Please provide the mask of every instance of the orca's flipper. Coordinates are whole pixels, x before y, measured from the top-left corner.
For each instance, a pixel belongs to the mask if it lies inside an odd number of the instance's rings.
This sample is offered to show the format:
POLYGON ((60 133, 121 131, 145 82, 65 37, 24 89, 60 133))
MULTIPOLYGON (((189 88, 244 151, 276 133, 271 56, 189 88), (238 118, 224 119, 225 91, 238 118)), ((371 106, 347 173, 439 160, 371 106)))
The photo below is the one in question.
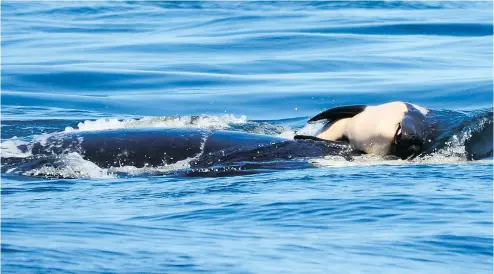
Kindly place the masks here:
POLYGON ((367 106, 368 105, 353 105, 349 106, 344 106, 332 108, 330 109, 320 113, 308 120, 309 123, 325 119, 329 120, 334 121, 345 118, 350 118, 364 111, 367 106))

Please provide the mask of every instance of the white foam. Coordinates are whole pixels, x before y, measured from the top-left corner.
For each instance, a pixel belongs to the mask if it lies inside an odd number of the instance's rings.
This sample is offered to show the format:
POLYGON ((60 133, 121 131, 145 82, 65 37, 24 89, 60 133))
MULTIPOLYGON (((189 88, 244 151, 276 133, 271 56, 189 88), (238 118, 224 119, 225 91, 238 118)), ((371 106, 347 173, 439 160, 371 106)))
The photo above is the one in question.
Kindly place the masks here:
POLYGON ((293 139, 295 135, 299 135, 314 136, 324 127, 324 123, 310 123, 312 124, 307 124, 303 127, 296 131, 291 129, 288 129, 278 135, 283 138, 293 139))
POLYGON ((345 157, 341 156, 335 156, 326 156, 323 158, 316 158, 309 161, 311 163, 316 167, 336 167, 359 166, 363 166, 386 165, 399 165, 410 164, 411 162, 403 160, 397 159, 387 160, 381 156, 375 155, 364 155, 352 157, 352 161, 348 161, 345 157))
POLYGON ((47 139, 53 135, 49 134, 43 134, 39 135, 33 136, 31 141, 19 139, 15 136, 9 139, 5 140, 0 143, 0 150, 2 158, 26 158, 32 156, 32 148, 33 144, 37 142, 44 146, 47 144, 47 139), (19 147, 24 146, 26 149, 26 151, 22 151, 19 147))
POLYGON ((210 116, 206 115, 194 116, 179 116, 157 117, 146 117, 139 119, 128 119, 124 120, 112 119, 108 119, 88 120, 78 124, 76 129, 69 127, 65 128, 65 132, 84 131, 92 131, 114 129, 147 127, 170 128, 190 128, 213 129, 225 129, 230 127, 230 124, 241 124, 247 122, 247 118, 243 115, 239 117, 229 114, 231 115, 210 116))
POLYGON ((184 159, 171 164, 155 167, 146 166, 144 167, 126 166, 114 167, 110 167, 108 170, 109 172, 114 174, 117 173, 124 173, 130 175, 136 175, 148 173, 151 174, 162 173, 166 173, 186 169, 191 167, 191 162, 197 159, 194 157, 189 157, 191 158, 184 159))
POLYGON ((295 131, 291 130, 286 130, 276 136, 278 137, 288 139, 293 139, 295 135, 295 131))
POLYGON ((2 141, 0 145, 1 157, 4 158, 8 158, 12 157, 17 158, 24 158, 32 156, 32 152, 29 148, 24 152, 19 149, 19 146, 21 146, 25 145, 26 147, 29 146, 29 142, 14 138, 8 140, 2 141))
POLYGON ((459 164, 480 164, 478 163, 488 164, 493 163, 493 160, 469 161, 466 156, 465 147, 462 145, 454 145, 438 150, 438 151, 422 157, 418 157, 411 160, 391 159, 377 155, 361 155, 352 157, 352 161, 349 161, 341 156, 335 156, 333 155, 320 158, 311 159, 308 161, 316 167, 335 167, 358 166, 396 165, 414 165, 459 164))
MULTIPOLYGON (((30 170, 24 172, 23 175, 32 176, 60 177, 67 178, 114 178, 115 176, 107 170, 99 167, 95 164, 89 161, 83 159, 81 155, 77 153, 70 153, 64 155, 60 157, 60 163, 54 166, 44 166, 30 170)), ((11 171, 11 172, 15 172, 15 169, 11 171)))

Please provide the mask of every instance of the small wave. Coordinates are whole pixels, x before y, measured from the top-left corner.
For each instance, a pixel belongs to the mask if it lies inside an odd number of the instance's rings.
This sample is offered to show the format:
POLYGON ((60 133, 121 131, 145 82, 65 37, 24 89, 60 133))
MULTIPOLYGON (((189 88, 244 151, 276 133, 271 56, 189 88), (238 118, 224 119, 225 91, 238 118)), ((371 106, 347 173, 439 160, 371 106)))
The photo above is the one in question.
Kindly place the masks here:
POLYGON ((87 120, 78 124, 77 128, 67 127, 65 130, 66 133, 77 131, 91 131, 115 129, 149 127, 178 128, 190 128, 213 129, 224 129, 229 128, 231 124, 242 124, 247 122, 246 116, 235 117, 234 115, 211 116, 203 115, 198 116, 178 116, 156 117, 146 117, 139 119, 128 119, 124 120, 114 119, 109 119, 87 120))
POLYGON ((389 24, 382 24, 332 28, 320 28, 308 30, 306 32, 321 33, 346 33, 372 35, 426 35, 449 36, 467 36, 471 37, 480 36, 491 36, 493 31, 493 24, 471 23, 430 23, 411 23, 389 24))
POLYGON ((310 159, 309 162, 315 167, 340 167, 363 166, 394 166, 417 165, 437 165, 460 164, 464 165, 467 164, 493 164, 493 160, 486 159, 473 162, 461 157, 454 157, 446 156, 440 152, 429 155, 422 158, 417 158, 412 160, 392 159, 386 157, 371 155, 364 155, 353 157, 351 161, 344 157, 340 156, 327 156, 323 158, 318 158, 310 159))
POLYGON ((15 136, 14 137, 1 143, 0 146, 2 157, 3 158, 15 157, 16 158, 26 158, 32 156, 32 151, 30 150, 26 150, 24 151, 20 149, 20 147, 29 145, 29 142, 24 141, 19 139, 15 136))
MULTIPOLYGON (((115 176, 107 170, 99 167, 95 164, 85 159, 78 153, 69 153, 57 157, 55 161, 51 161, 38 167, 24 171, 21 171, 22 175, 30 176, 57 178, 114 178, 115 176)), ((11 169, 6 173, 18 173, 16 169, 11 169)))
POLYGON ((35 143, 38 143, 42 145, 46 145, 48 138, 56 134, 41 134, 39 135, 35 135, 28 139, 19 138, 15 136, 9 139, 5 140, 0 143, 1 157, 4 158, 26 158, 32 156, 32 148, 35 143))

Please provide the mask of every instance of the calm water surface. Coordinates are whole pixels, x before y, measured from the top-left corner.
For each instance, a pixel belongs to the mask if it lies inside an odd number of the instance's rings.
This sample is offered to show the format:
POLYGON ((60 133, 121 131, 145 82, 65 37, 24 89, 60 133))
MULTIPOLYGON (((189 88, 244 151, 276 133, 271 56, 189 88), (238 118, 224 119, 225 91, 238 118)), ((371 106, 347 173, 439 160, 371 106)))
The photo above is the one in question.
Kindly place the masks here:
POLYGON ((305 125, 307 118, 329 107, 352 104, 377 104, 395 100, 411 102, 445 114, 452 113, 484 119, 464 119, 462 129, 450 133, 447 146, 429 157, 409 162, 362 156, 351 162, 333 156, 307 160, 311 167, 295 165, 279 169, 266 168, 252 174, 222 174, 207 170, 197 177, 174 171, 187 170, 188 164, 160 167, 161 176, 152 176, 148 170, 125 166, 125 174, 96 167, 88 161, 70 158, 66 166, 51 171, 51 178, 2 171, 2 270, 6 273, 147 273, 210 272, 259 273, 492 273, 492 214, 492 157, 477 161, 466 161, 464 143, 492 117, 493 27, 492 2, 137 2, 2 2, 2 157, 17 153, 14 145, 26 139, 41 139, 53 133, 143 127, 192 127, 246 131, 290 138, 297 132, 310 130, 305 125))

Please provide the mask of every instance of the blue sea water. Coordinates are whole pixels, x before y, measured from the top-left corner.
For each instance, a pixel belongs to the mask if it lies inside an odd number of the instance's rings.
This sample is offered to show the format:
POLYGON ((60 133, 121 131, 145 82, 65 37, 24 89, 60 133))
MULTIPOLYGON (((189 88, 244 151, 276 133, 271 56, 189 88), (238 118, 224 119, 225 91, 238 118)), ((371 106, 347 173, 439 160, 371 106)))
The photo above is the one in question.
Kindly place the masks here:
POLYGON ((475 162, 465 160, 465 143, 488 119, 492 128, 493 88, 493 2, 426 1, 422 2, 373 1, 369 2, 160 2, 86 1, 26 2, 2 1, 2 53, 1 70, 2 158, 24 155, 15 146, 26 139, 43 140, 52 133, 149 127, 219 129, 292 137, 296 132, 312 130, 305 125, 308 118, 329 107, 353 104, 378 104, 396 100, 407 101, 444 114, 464 115, 461 129, 451 131, 445 147, 426 158, 414 161, 391 160, 365 155, 350 162, 333 156, 307 160, 310 167, 295 164, 256 172, 224 174, 208 169, 196 177, 175 171, 188 170, 188 162, 152 170, 130 166, 104 170, 72 154, 64 167, 21 174, 2 170, 2 219, 1 266, 4 273, 169 273, 192 272, 267 273, 493 273, 493 189, 492 156, 475 162))

